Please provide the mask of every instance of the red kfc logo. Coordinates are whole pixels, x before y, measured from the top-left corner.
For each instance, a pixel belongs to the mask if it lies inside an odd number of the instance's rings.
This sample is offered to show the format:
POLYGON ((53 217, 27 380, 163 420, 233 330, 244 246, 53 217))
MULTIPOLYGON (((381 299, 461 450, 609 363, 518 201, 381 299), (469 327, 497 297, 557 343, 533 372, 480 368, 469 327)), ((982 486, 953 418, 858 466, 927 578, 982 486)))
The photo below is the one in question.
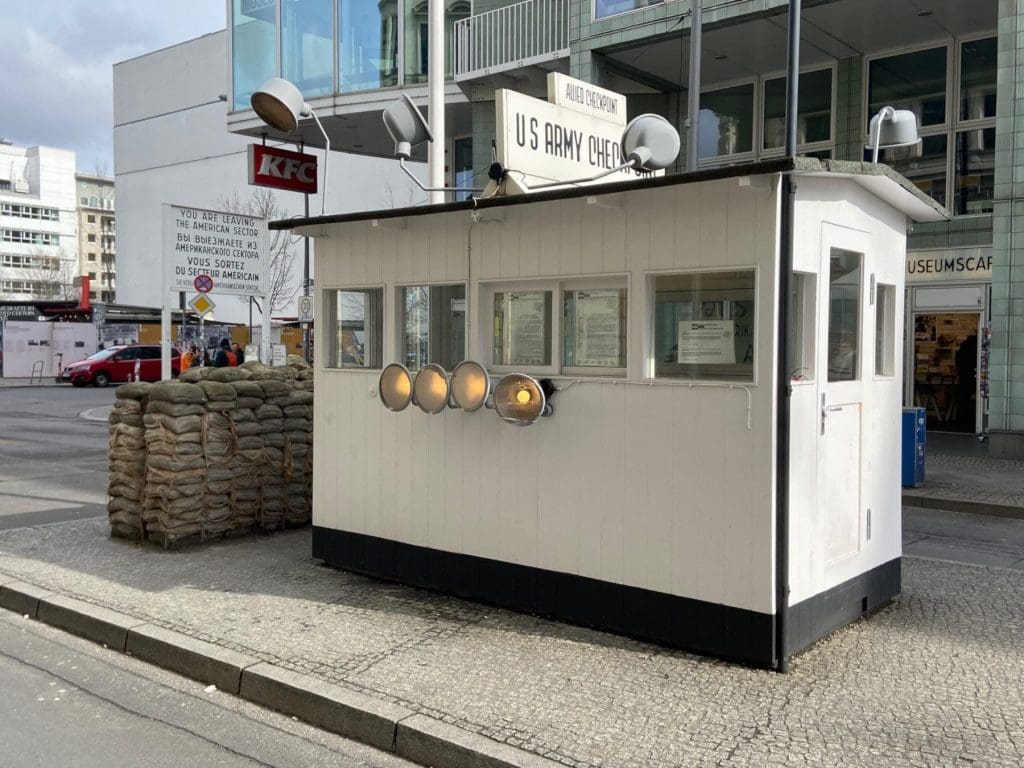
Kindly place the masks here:
POLYGON ((249 184, 271 187, 312 194, 317 192, 317 157, 315 156, 263 145, 251 144, 248 149, 249 184))

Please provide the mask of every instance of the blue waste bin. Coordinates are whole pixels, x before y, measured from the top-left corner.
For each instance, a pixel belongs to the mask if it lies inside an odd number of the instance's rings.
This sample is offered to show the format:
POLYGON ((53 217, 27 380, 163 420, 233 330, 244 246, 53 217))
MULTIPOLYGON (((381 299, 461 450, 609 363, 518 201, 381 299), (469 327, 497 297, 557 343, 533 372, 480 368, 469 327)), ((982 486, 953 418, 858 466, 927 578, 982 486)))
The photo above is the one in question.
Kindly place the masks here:
POLYGON ((925 462, 926 411, 924 408, 913 407, 903 409, 902 420, 902 486, 907 487, 915 487, 924 481, 925 462))

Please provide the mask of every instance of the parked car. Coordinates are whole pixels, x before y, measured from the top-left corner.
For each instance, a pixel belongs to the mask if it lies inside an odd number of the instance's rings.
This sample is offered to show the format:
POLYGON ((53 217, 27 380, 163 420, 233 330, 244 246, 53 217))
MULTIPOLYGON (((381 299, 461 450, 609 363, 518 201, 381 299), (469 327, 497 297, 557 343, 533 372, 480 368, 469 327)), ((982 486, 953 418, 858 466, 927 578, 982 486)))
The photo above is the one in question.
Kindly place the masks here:
MULTIPOLYGON (((104 387, 113 382, 126 382, 136 380, 136 375, 140 381, 159 381, 161 377, 161 346, 157 344, 137 344, 139 345, 116 346, 98 351, 84 359, 67 365, 61 371, 59 380, 78 386, 92 384, 97 387, 104 387)), ((177 376, 180 371, 180 350, 172 348, 171 368, 173 376, 177 376)))

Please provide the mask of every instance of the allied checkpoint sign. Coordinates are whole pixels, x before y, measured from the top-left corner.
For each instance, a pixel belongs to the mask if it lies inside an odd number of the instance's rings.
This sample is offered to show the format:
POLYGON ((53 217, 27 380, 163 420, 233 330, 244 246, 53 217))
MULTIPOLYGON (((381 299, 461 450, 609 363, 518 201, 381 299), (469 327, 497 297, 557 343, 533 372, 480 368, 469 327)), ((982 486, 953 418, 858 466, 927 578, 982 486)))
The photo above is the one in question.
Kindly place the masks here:
MULTIPOLYGON (((170 309, 178 304, 175 294, 194 291, 196 278, 202 276, 212 278, 214 293, 257 297, 262 307, 269 309, 267 297, 269 283, 267 223, 265 219, 242 214, 169 204, 163 204, 162 247, 164 295, 162 343, 164 347, 163 362, 163 379, 170 379, 170 309)), ((266 310, 263 314, 263 338, 270 341, 270 313, 266 310)), ((262 352, 262 359, 269 360, 269 345, 262 352)))

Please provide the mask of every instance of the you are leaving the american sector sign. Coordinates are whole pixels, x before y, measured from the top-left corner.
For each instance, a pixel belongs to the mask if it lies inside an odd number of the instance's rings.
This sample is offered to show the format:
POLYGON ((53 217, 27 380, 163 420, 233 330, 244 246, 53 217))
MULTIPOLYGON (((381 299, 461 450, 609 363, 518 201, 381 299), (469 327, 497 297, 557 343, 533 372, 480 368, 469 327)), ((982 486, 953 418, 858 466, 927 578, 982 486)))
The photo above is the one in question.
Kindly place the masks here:
POLYGON ((165 275, 165 284, 170 291, 192 291, 196 277, 207 274, 213 281, 217 294, 262 295, 264 290, 267 233, 266 220, 248 215, 165 204, 163 208, 163 255, 165 275))

